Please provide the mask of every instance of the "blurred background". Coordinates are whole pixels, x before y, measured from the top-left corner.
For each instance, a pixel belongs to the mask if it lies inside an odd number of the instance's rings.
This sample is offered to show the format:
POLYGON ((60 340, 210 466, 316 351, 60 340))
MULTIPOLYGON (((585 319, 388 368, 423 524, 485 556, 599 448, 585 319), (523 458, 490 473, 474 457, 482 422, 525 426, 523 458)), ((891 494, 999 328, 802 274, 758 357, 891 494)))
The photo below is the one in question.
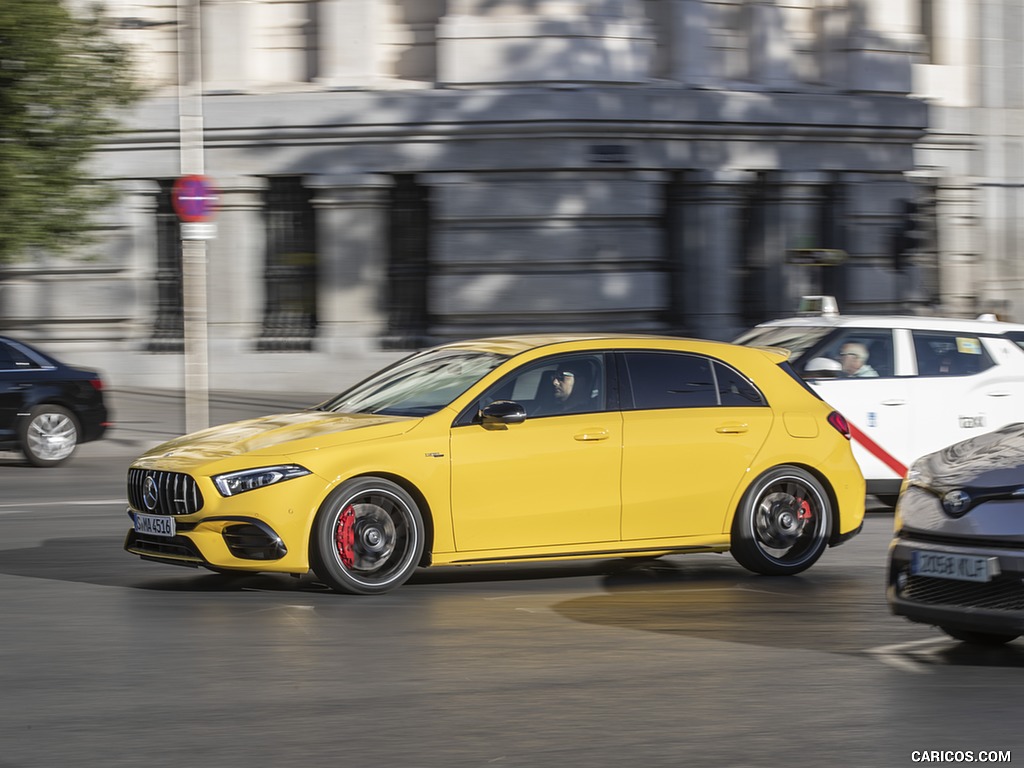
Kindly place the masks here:
POLYGON ((216 209, 202 238, 209 384, 213 389, 336 391, 408 350, 432 343, 481 335, 555 330, 663 332, 727 340, 760 321, 794 314, 801 294, 835 294, 843 313, 998 314, 1002 319, 1024 321, 1024 283, 1017 253, 1024 199, 1024 7, 1015 0, 126 0, 6 0, 0 99, 9 118, 0 141, 0 216, 8 233, 34 220, 34 236, 0 238, 0 330, 101 369, 114 387, 179 387, 183 374, 186 303, 181 223, 174 204, 175 179, 202 173, 216 189, 216 209), (77 146, 88 218, 73 217, 57 181, 73 161, 52 162, 62 142, 77 146), (54 106, 57 86, 19 75, 51 68, 79 93, 108 86, 103 96, 54 106), (78 21, 63 38, 54 17, 61 12, 78 21), (18 52, 18 41, 31 35, 42 54, 18 52), (91 103, 115 121, 86 123, 91 103), (29 150, 51 162, 29 165, 29 150))

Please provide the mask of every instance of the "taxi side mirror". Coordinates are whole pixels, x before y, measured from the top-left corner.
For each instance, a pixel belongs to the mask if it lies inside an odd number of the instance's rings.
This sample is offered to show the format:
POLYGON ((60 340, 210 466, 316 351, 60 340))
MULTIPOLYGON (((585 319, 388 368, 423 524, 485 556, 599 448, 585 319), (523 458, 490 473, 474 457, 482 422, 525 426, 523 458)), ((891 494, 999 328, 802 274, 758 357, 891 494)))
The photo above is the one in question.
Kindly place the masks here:
POLYGON ((505 400, 498 400, 487 405, 479 411, 479 420, 483 425, 508 424, 518 424, 526 420, 527 416, 525 408, 517 402, 505 400))
POLYGON ((802 374, 803 378, 836 378, 840 376, 842 372, 842 365, 838 362, 829 358, 821 357, 810 360, 803 370, 802 374))

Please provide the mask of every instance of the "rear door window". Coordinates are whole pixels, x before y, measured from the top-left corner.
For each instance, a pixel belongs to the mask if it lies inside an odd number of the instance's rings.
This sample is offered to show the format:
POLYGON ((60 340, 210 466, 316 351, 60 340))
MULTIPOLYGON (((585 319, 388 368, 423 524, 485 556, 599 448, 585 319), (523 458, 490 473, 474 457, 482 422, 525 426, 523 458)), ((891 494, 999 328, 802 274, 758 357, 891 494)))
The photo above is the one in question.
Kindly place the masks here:
POLYGON ((973 335, 947 332, 913 331, 913 338, 919 376, 939 376, 944 377, 967 376, 979 373, 993 366, 994 362, 978 337, 973 335))
POLYGON ((765 404, 762 394, 746 377, 725 364, 700 355, 665 352, 629 352, 624 355, 629 392, 634 408, 638 410, 670 409, 765 404))

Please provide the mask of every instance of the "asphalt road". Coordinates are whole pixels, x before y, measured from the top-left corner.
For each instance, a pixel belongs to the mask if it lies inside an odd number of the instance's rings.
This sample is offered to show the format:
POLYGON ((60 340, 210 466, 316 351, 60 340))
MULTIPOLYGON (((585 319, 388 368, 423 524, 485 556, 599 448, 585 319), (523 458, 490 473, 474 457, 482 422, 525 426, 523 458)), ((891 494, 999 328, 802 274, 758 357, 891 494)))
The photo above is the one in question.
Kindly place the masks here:
MULTIPOLYGON (((120 550, 128 519, 124 512, 124 473, 134 453, 174 431, 180 401, 161 393, 114 393, 119 425, 104 443, 86 445, 66 467, 39 471, 9 457, 0 467, 0 768, 47 766, 435 766, 788 766, 912 766, 918 751, 1006 752, 1023 761, 1024 639, 1000 649, 976 649, 953 642, 935 630, 889 616, 884 600, 885 554, 892 520, 887 512, 870 513, 863 533, 799 577, 769 579, 748 574, 725 555, 674 557, 630 565, 619 561, 558 565, 427 570, 390 595, 368 599, 331 594, 310 579, 259 575, 235 579, 141 561, 120 550)), ((243 404, 214 406, 214 420, 275 410, 282 403, 262 395, 243 404)))

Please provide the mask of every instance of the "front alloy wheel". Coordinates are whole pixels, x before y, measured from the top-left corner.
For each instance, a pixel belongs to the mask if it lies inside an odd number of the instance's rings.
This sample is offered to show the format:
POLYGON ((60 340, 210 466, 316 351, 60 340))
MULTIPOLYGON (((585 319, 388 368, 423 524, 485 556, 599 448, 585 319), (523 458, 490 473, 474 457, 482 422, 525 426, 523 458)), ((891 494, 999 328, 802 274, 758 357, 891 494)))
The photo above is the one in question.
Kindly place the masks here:
POLYGON ((406 491, 393 482, 379 478, 368 477, 354 479, 343 484, 325 501, 315 521, 311 541, 311 561, 315 574, 334 590, 345 593, 368 595, 384 593, 401 585, 412 575, 420 560, 424 546, 424 525, 418 505, 406 491))
POLYGON ((20 427, 20 443, 26 459, 33 465, 39 467, 52 467, 64 462, 72 455, 78 443, 78 427, 74 416, 65 408, 55 405, 41 405, 33 409, 20 427))
POLYGON ((756 480, 747 491, 734 520, 732 532, 731 551, 738 563, 749 570, 765 575, 789 575, 799 573, 814 564, 826 548, 832 525, 833 512, 830 500, 821 483, 808 472, 798 467, 783 465, 769 471, 756 480))

